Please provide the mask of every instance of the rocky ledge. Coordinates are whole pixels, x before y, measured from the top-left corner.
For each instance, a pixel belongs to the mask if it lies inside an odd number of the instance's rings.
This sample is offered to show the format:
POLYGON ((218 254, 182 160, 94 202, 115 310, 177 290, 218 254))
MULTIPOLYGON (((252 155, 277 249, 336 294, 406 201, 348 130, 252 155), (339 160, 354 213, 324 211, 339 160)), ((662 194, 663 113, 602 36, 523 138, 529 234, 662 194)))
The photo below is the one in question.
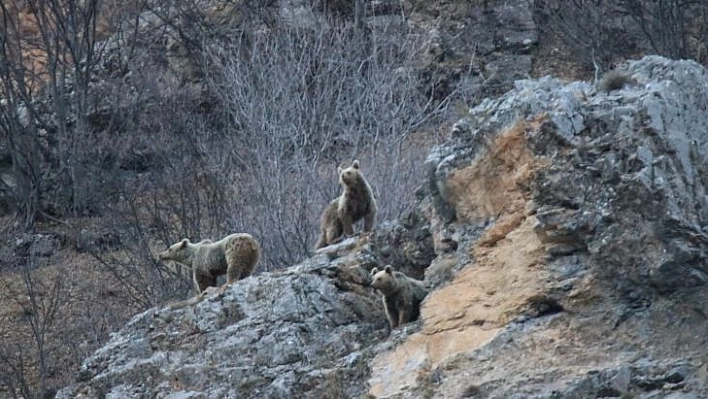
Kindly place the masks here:
POLYGON ((453 126, 448 142, 432 151, 425 166, 429 176, 420 190, 417 210, 403 220, 383 224, 371 241, 353 239, 329 248, 303 263, 276 273, 264 273, 238 282, 227 289, 139 314, 83 364, 78 383, 61 390, 56 397, 237 397, 241 398, 364 397, 577 398, 581 397, 692 398, 708 397, 708 361, 706 356, 708 253, 708 72, 697 63, 648 57, 621 66, 630 79, 625 87, 604 93, 585 81, 567 83, 551 78, 517 81, 515 89, 496 99, 486 99, 453 126), (410 275, 424 274, 431 291, 421 307, 421 320, 389 333, 378 295, 369 287, 367 270, 383 261, 401 266, 410 275))

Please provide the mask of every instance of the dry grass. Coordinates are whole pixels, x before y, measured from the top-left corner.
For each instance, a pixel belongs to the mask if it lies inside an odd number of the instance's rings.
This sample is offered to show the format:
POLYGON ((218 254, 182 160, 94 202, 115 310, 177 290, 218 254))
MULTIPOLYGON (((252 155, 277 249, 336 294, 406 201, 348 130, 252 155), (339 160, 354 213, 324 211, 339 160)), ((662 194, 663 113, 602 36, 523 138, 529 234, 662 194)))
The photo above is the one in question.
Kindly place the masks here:
MULTIPOLYGON (((25 368, 22 375, 5 375, 16 380, 22 379, 34 390, 38 386, 40 377, 39 371, 37 343, 29 320, 46 324, 45 346, 43 350, 47 357, 48 363, 46 386, 50 390, 72 382, 81 360, 89 355, 96 347, 107 339, 109 333, 113 331, 137 310, 125 299, 128 295, 120 284, 97 265, 97 260, 88 254, 76 252, 70 244, 45 258, 34 257, 23 262, 31 265, 30 277, 33 283, 35 305, 33 306, 22 271, 26 267, 22 262, 4 270, 0 276, 0 299, 4 305, 0 309, 0 355, 5 356, 15 365, 24 364, 25 368), (45 318, 42 314, 53 300, 58 303, 55 317, 45 318)), ((42 231, 68 231, 76 225, 38 225, 42 231)), ((77 220, 77 225, 88 226, 94 224, 96 220, 77 220)), ((12 396, 5 385, 0 391, 0 396, 12 396)), ((6 364, 0 364, 0 368, 9 370, 6 364)))
POLYGON ((603 75, 602 79, 598 83, 598 91, 604 92, 608 92, 621 89, 627 85, 636 83, 636 80, 626 73, 616 70, 612 70, 603 75))

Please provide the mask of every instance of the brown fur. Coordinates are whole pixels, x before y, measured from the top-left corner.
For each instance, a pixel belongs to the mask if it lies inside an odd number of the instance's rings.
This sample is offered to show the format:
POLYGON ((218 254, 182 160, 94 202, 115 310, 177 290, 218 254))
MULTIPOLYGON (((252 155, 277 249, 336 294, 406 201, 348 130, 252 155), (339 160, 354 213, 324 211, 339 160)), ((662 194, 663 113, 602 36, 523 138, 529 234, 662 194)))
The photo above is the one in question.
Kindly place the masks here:
POLYGON ((390 325, 392 329, 417 319, 420 313, 420 305, 428 292, 423 283, 420 281, 409 277, 402 272, 394 271, 391 265, 386 265, 383 271, 379 271, 375 266, 371 272, 371 286, 381 292, 383 297, 383 302, 390 325))
POLYGON ((227 274, 227 285, 244 278, 250 276, 259 260, 261 253, 260 245, 251 235, 243 233, 235 233, 227 236, 216 242, 205 240, 198 243, 191 243, 188 239, 184 239, 158 254, 162 261, 172 260, 192 269, 193 279, 199 295, 208 287, 215 287, 218 276, 227 274))
POLYGON ((363 218, 364 222, 363 231, 368 232, 373 231, 377 209, 371 188, 361 172, 358 160, 354 160, 351 166, 345 169, 338 168, 339 176, 339 182, 342 187, 342 192, 339 197, 331 201, 322 214, 320 220, 321 233, 315 250, 335 243, 345 237, 354 235, 353 225, 363 218))
POLYGON ((630 76, 626 73, 617 70, 613 70, 606 73, 598 83, 598 91, 603 92, 608 92, 621 89, 627 85, 636 84, 636 80, 630 76))

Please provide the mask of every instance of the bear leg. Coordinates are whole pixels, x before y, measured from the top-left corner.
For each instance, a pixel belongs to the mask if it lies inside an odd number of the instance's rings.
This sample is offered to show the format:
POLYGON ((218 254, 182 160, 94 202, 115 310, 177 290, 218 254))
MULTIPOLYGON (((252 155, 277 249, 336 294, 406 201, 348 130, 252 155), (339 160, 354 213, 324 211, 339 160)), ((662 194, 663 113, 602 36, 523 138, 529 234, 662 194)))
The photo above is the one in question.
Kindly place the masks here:
POLYGON ((242 272, 243 268, 241 265, 229 265, 227 271, 227 284, 231 284, 239 280, 241 277, 242 272))
POLYGON ((407 323, 412 320, 411 319, 411 313, 410 309, 400 309, 398 317, 399 315, 398 324, 399 326, 407 323))
POLYGON ((353 235, 354 234, 353 229, 353 220, 351 216, 345 212, 342 212, 340 216, 344 236, 348 237, 353 235))
POLYGON ((373 231, 373 229, 375 222, 375 214, 374 212, 370 212, 365 215, 364 222, 364 231, 367 232, 373 231))
POLYGON ((337 226, 333 226, 326 231, 325 244, 324 246, 326 246, 334 244, 340 242, 344 238, 342 235, 342 229, 337 226))
POLYGON ((204 274, 198 274, 195 272, 193 276, 197 288, 198 294, 202 293, 209 287, 215 287, 217 282, 216 278, 212 276, 204 274))
POLYGON ((325 247, 328 245, 327 242, 327 235, 325 231, 321 232, 321 233, 317 243, 315 247, 315 250, 325 247))
POLYGON ((389 322, 391 329, 392 329, 396 328, 399 324, 399 314, 398 310, 394 309, 387 309, 387 314, 389 321, 389 322))

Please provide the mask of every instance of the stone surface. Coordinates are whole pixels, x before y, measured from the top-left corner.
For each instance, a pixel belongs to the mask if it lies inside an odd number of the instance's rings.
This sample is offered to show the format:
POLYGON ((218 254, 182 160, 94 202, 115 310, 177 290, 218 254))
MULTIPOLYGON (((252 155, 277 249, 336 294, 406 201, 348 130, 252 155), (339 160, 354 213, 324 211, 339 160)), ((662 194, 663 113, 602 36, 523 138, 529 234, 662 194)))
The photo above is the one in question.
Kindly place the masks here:
MULTIPOLYGON (((599 93, 586 82, 565 83, 551 78, 516 82, 516 88, 498 99, 487 99, 454 125, 449 142, 431 152, 426 165, 429 172, 428 194, 433 240, 437 243, 452 230, 464 229, 470 234, 456 252, 468 251, 470 261, 447 256, 446 274, 453 280, 432 292, 423 304, 420 332, 411 334, 397 346, 380 352, 372 362, 371 394, 377 397, 573 398, 582 397, 701 397, 708 394, 702 348, 706 341, 699 332, 706 327, 705 277, 708 270, 706 192, 708 185, 708 138, 707 129, 708 73, 697 63, 649 57, 628 64, 628 71, 638 84, 610 94, 599 93)), ((436 267, 442 255, 434 260, 428 272, 439 273, 436 267)))
POLYGON ((79 252, 83 252, 94 253, 100 250, 104 250, 118 247, 120 243, 120 238, 116 234, 109 231, 102 231, 100 232, 87 229, 81 229, 76 235, 74 248, 79 252))
POLYGON ((52 235, 39 233, 35 234, 25 233, 15 238, 13 254, 22 257, 27 257, 31 258, 38 257, 50 257, 56 251, 60 244, 58 239, 52 235))
POLYGON ((278 273, 266 273, 248 278, 230 286, 222 292, 218 290, 161 308, 154 308, 136 316, 120 331, 113 334, 109 342, 84 362, 79 375, 80 382, 59 392, 57 398, 86 397, 257 397, 286 398, 297 392, 297 397, 320 398, 335 393, 340 397, 353 397, 366 392, 366 386, 359 383, 368 372, 367 360, 371 357, 371 347, 385 336, 387 321, 377 294, 367 286, 367 274, 356 265, 347 264, 351 259, 346 257, 330 262, 327 256, 320 255, 307 262, 278 273))
POLYGON ((377 260, 377 264, 388 264, 395 265, 397 270, 417 279, 423 279, 425 270, 436 256, 432 236, 430 232, 429 222, 419 212, 412 212, 402 219, 396 222, 385 222, 380 224, 372 241, 372 252, 377 260))
POLYGON ((105 346, 85 361, 77 383, 60 391, 57 397, 351 397, 408 398, 431 397, 520 398, 632 397, 639 398, 708 398, 708 364, 705 360, 708 258, 708 163, 708 108, 708 72, 697 63, 648 57, 628 64, 626 69, 639 84, 603 94, 586 82, 565 83, 550 77, 517 82, 515 89, 496 99, 486 99, 453 126, 447 142, 431 151, 425 166, 428 176, 418 194, 417 210, 405 220, 384 223, 376 235, 352 238, 322 250, 306 262, 279 272, 250 277, 219 292, 139 314, 105 346), (380 299, 367 284, 369 267, 390 261, 424 273, 431 290, 422 307, 420 320, 388 333, 380 299))
POLYGON ((531 53, 538 40, 538 29, 535 22, 531 3, 523 0, 504 1, 494 0, 479 2, 439 0, 403 0, 401 4, 402 11, 407 17, 410 25, 426 33, 428 48, 421 58, 420 74, 425 84, 435 86, 434 96, 441 98, 455 90, 464 93, 464 97, 475 102, 491 96, 497 96, 512 88, 515 80, 530 77, 533 60, 531 53))

